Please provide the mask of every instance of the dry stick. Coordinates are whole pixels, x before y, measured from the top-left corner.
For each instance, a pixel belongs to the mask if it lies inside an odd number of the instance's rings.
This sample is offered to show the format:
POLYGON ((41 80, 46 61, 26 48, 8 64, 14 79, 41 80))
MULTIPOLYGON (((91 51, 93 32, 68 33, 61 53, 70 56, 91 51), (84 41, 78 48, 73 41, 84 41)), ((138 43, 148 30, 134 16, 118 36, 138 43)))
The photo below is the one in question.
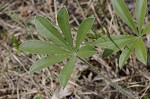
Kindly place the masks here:
POLYGON ((111 78, 110 78, 106 76, 101 73, 100 72, 99 70, 95 69, 96 68, 92 65, 86 60, 82 58, 78 57, 80 60, 87 64, 90 70, 92 70, 92 71, 100 76, 104 77, 103 78, 109 82, 112 87, 117 88, 115 89, 119 91, 117 92, 119 92, 126 96, 130 99, 136 99, 133 97, 135 96, 125 90, 120 86, 117 84, 113 82, 112 82, 111 78))
POLYGON ((81 8, 81 13, 84 19, 85 18, 86 18, 83 10, 78 0, 76 0, 76 2, 79 7, 80 10, 81 8))

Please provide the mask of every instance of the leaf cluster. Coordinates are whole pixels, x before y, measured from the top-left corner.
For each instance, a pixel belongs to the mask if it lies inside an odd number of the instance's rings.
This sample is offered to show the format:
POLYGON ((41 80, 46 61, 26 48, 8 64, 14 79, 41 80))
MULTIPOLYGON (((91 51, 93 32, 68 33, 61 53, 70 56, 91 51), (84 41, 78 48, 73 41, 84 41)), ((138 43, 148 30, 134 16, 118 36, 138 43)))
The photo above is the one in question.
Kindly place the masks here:
POLYGON ((144 28, 143 25, 146 13, 147 5, 147 0, 136 0, 135 8, 136 22, 136 23, 134 22, 130 12, 125 3, 124 0, 111 0, 113 7, 118 15, 122 20, 122 21, 130 27, 135 35, 105 35, 94 42, 94 45, 97 46, 103 46, 107 48, 104 51, 102 56, 105 57, 109 56, 110 55, 115 53, 121 49, 123 49, 122 53, 119 58, 119 64, 120 68, 122 68, 129 57, 134 50, 136 55, 136 58, 144 64, 148 63, 147 62, 147 53, 146 48, 144 42, 142 38, 142 36, 150 32, 150 23, 148 23, 144 28))
POLYGON ((35 26, 41 35, 47 38, 50 41, 31 40, 25 41, 25 42, 21 44, 20 48, 24 51, 36 54, 44 54, 49 55, 45 57, 36 61, 31 67, 30 70, 32 72, 43 69, 44 68, 48 66, 53 65, 66 59, 68 60, 63 69, 61 70, 59 78, 60 81, 64 88, 70 78, 72 72, 74 68, 76 58, 80 57, 81 58, 85 58, 91 56, 96 53, 96 49, 92 46, 90 45, 86 45, 82 44, 83 41, 86 35, 91 28, 93 24, 94 18, 88 18, 83 21, 80 25, 77 32, 75 44, 73 41, 71 30, 69 23, 69 16, 66 8, 64 7, 62 7, 59 12, 58 11, 57 18, 58 24, 60 29, 58 30, 49 20, 42 16, 37 16, 34 21, 35 26))

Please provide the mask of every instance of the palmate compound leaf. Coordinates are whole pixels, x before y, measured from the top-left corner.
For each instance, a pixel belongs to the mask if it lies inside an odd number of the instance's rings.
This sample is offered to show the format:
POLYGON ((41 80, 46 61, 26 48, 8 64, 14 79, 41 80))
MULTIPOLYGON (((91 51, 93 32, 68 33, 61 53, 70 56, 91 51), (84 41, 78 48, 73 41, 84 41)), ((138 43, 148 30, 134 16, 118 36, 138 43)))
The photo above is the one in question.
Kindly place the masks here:
POLYGON ((70 46, 69 48, 68 45, 65 40, 57 29, 53 26, 49 20, 42 16, 37 16, 34 21, 35 27, 36 27, 40 34, 47 38, 52 42, 60 46, 70 50, 70 46))
POLYGON ((135 45, 135 51, 137 59, 142 62, 142 63, 146 65, 147 63, 147 53, 146 49, 145 44, 142 39, 143 38, 138 38, 135 45))
POLYGON ((93 24, 94 20, 94 18, 88 18, 84 20, 80 25, 77 32, 76 43, 76 49, 78 49, 83 41, 86 35, 91 28, 93 24))
POLYGON ((133 19, 124 1, 125 0, 111 0, 112 2, 112 4, 116 12, 123 21, 132 29, 135 34, 136 32, 136 35, 139 35, 134 23, 133 19))
POLYGON ((59 77, 60 82, 64 88, 65 88, 70 78, 74 68, 76 57, 77 56, 73 56, 67 63, 61 71, 59 77))
POLYGON ((38 60, 30 67, 30 71, 33 72, 38 71, 36 70, 40 70, 44 68, 55 64, 64 60, 65 60, 65 59, 70 57, 70 55, 51 55, 53 56, 48 56, 44 58, 38 60))
POLYGON ((23 51, 30 52, 36 54, 69 54, 72 52, 66 51, 66 50, 59 47, 53 44, 46 42, 38 40, 29 40, 27 41, 26 41, 20 45, 20 47, 23 51))
POLYGON ((119 58, 119 67, 122 68, 127 60, 131 54, 135 46, 135 42, 137 41, 135 41, 131 43, 126 47, 125 48, 122 52, 119 58))
POLYGON ((67 7, 62 7, 58 13, 57 15, 57 19, 59 26, 63 33, 67 41, 72 48, 73 48, 73 41, 72 37, 71 30, 69 23, 69 17, 68 12, 66 8, 67 7))
POLYGON ((147 4, 147 0, 136 0, 136 4, 135 8, 136 12, 135 10, 136 16, 136 18, 137 20, 139 33, 141 33, 144 20, 146 14, 147 4))
POLYGON ((86 45, 79 49, 78 53, 77 51, 77 56, 81 57, 82 58, 86 58, 91 56, 95 54, 97 50, 92 46, 88 45, 86 45))

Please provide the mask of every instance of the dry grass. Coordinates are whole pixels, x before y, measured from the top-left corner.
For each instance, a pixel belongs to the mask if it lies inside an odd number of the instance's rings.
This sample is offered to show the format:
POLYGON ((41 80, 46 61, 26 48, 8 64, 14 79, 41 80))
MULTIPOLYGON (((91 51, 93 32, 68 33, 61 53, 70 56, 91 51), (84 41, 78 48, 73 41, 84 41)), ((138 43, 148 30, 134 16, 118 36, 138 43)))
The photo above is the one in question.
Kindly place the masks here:
MULTIPOLYGON (((35 16, 42 15, 50 19, 52 23, 56 24, 56 14, 60 8, 64 5, 68 8, 70 16, 70 24, 76 28, 83 19, 89 16, 93 15, 95 18, 95 22, 94 27, 99 34, 104 34, 108 32, 111 34, 115 32, 117 34, 121 34, 125 31, 131 33, 130 29, 124 24, 119 19, 114 12, 111 6, 110 0, 0 0, 0 9, 5 8, 0 13, 0 99, 33 99, 39 96, 43 99, 128 99, 122 95, 109 85, 109 83, 89 70, 85 64, 78 60, 74 71, 71 79, 67 87, 63 90, 59 83, 58 78, 59 73, 65 62, 54 65, 33 74, 29 72, 29 68, 32 63, 39 58, 44 56, 35 55, 27 53, 21 52, 17 49, 19 44, 28 39, 39 39, 44 40, 44 38, 40 36, 34 27, 31 23, 35 16), (16 14, 16 16, 12 18, 8 15, 10 12, 16 14), (16 37, 16 41, 11 40, 14 35, 16 37)), ((106 59, 102 59, 101 56, 103 49, 98 47, 98 53, 89 59, 92 64, 104 74, 105 74, 112 78, 114 82, 118 83, 124 88, 135 95, 137 99, 141 99, 144 95, 150 96, 150 89, 149 91, 150 83, 150 62, 146 67, 137 61, 134 54, 130 58, 130 59, 124 68, 121 71, 118 67, 118 55, 114 55, 106 59)), ((126 0, 129 6, 131 11, 134 12, 134 1, 126 0)), ((147 45, 148 51, 150 46, 150 36, 149 34, 144 38, 147 45)), ((149 18, 150 17, 146 17, 146 24, 149 18)), ((72 29, 72 30, 75 35, 75 29, 72 29)), ((146 15, 149 16, 149 13, 146 15)))

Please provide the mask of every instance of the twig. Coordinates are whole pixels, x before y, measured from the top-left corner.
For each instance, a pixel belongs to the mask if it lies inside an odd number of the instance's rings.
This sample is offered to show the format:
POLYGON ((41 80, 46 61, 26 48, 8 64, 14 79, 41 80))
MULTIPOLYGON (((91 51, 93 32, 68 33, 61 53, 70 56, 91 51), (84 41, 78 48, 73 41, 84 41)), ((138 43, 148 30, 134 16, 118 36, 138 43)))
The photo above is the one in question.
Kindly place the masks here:
POLYGON ((92 65, 86 60, 82 58, 78 57, 79 59, 88 65, 90 70, 91 70, 95 73, 102 77, 109 82, 112 87, 117 88, 115 89, 119 91, 117 92, 119 92, 126 96, 130 99, 136 99, 133 97, 135 96, 125 90, 120 86, 117 84, 113 82, 112 82, 111 78, 108 77, 102 74, 99 70, 95 69, 96 68, 92 65))

